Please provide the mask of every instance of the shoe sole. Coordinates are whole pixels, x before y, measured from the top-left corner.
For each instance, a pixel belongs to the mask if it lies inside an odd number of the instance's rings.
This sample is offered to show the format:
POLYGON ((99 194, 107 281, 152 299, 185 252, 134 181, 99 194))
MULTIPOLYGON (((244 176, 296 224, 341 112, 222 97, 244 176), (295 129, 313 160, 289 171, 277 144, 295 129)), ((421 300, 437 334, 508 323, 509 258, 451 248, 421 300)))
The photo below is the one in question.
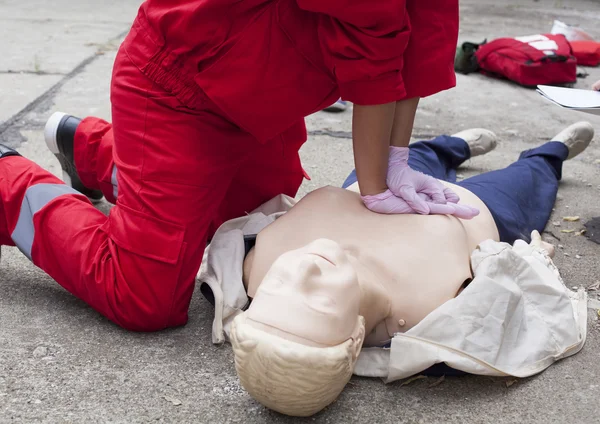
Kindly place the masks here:
POLYGON ((48 148, 52 153, 56 155, 60 155, 60 151, 58 148, 57 139, 56 137, 60 123, 67 114, 60 112, 54 112, 48 120, 45 126, 44 131, 44 135, 46 144, 48 148))
POLYGON ((347 107, 341 107, 335 106, 337 107, 330 107, 323 109, 326 112, 338 113, 343 112, 347 110, 347 107))
MULTIPOLYGON (((62 171, 62 178, 65 183, 73 188, 72 180, 71 177, 67 171, 71 166, 69 162, 62 153, 61 155, 58 145, 57 136, 58 128, 63 118, 68 115, 65 113, 59 112, 55 112, 49 118, 44 128, 44 136, 47 147, 55 156, 59 161, 62 171)), ((95 198, 86 196, 94 205, 102 202, 103 198, 95 198)))

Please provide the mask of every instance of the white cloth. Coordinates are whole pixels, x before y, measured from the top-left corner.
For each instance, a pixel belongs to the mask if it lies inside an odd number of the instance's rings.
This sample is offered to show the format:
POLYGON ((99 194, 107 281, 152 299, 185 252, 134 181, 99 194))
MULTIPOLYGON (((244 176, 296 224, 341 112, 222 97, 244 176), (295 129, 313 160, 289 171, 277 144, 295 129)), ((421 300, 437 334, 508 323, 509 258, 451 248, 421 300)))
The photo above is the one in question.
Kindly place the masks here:
POLYGON ((234 318, 245 309, 249 301, 242 281, 243 269, 243 262, 245 257, 244 236, 257 234, 264 228, 292 207, 295 202, 291 197, 281 195, 272 199, 248 215, 228 221, 220 226, 209 245, 205 250, 201 266, 197 276, 197 283, 207 283, 211 289, 215 300, 215 315, 212 331, 212 340, 214 344, 221 344, 227 340, 230 326, 234 318))
MULTIPOLYGON (((390 382, 417 374, 437 363, 444 362, 453 368, 474 374, 497 376, 527 377, 543 371, 554 362, 578 352, 585 343, 587 328, 587 295, 583 289, 573 292, 566 288, 556 267, 543 249, 536 245, 518 241, 513 246, 489 240, 482 243, 472 254, 471 261, 474 277, 471 283, 455 298, 441 305, 408 332, 396 334, 392 339, 390 348, 364 348, 359 357, 354 373, 361 376, 378 377, 390 382)), ((290 208, 295 201, 286 196, 278 196, 247 216, 226 222, 219 228, 206 252, 198 277, 198 283, 207 283, 212 289, 215 299, 215 316, 212 335, 214 343, 223 343, 227 338, 232 320, 243 311, 249 301, 242 282, 242 269, 244 257, 244 235, 256 234, 290 208)))

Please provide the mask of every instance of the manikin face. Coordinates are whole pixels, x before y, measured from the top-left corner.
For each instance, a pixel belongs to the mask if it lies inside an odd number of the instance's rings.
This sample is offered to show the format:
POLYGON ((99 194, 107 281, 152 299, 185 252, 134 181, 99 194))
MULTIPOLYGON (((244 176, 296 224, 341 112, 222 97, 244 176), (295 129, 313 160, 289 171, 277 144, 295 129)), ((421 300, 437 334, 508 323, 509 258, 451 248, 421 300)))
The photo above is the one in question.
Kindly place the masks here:
POLYGON ((302 248, 282 254, 274 263, 262 282, 247 313, 249 324, 255 325, 263 330, 302 344, 317 346, 332 346, 340 344, 353 337, 357 330, 357 320, 359 312, 360 290, 355 271, 343 249, 335 242, 324 239, 319 239, 302 248))

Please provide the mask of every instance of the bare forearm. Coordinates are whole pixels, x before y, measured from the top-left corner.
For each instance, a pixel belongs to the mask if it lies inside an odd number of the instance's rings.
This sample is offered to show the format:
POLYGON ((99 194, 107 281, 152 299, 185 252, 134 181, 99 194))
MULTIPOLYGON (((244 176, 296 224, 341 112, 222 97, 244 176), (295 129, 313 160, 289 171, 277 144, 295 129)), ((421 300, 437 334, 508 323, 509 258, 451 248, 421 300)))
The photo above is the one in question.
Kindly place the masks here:
POLYGON ((395 114, 390 143, 391 146, 400 147, 407 147, 409 144, 413 129, 416 112, 420 98, 417 97, 396 102, 395 114))
POLYGON ((354 105, 353 112, 353 144, 356 172, 360 190, 362 195, 371 195, 381 193, 387 189, 386 179, 387 173, 390 143, 396 110, 396 102, 380 105, 366 106, 354 105))

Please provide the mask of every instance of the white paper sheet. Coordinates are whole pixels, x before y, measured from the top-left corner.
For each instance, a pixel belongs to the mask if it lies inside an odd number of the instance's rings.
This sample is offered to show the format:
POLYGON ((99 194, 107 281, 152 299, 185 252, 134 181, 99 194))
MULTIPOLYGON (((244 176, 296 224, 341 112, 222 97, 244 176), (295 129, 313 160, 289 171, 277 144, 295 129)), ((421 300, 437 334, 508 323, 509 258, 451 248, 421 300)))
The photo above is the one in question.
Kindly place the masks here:
POLYGON ((587 113, 598 115, 600 115, 600 92, 591 90, 586 90, 566 88, 543 85, 538 85, 537 90, 544 98, 562 107, 587 113))

